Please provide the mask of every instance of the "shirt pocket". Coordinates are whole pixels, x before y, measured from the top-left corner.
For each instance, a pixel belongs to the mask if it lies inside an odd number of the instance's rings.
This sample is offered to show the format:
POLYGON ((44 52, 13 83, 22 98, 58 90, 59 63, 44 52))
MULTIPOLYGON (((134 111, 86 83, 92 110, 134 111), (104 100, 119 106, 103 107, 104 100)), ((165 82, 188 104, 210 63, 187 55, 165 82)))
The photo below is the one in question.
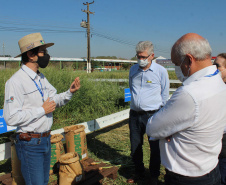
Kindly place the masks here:
POLYGON ((26 90, 26 92, 24 94, 24 107, 26 104, 26 107, 31 107, 42 106, 43 103, 42 96, 38 89, 33 90, 35 89, 31 90, 26 90))

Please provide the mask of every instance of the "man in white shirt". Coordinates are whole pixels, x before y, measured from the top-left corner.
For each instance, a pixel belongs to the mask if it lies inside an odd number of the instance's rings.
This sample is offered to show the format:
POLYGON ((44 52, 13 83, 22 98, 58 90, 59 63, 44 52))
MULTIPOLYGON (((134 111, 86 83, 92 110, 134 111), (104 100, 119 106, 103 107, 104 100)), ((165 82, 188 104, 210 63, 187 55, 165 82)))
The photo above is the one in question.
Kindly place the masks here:
POLYGON ((188 33, 180 38, 172 47, 171 56, 172 62, 181 69, 185 80, 182 86, 175 92, 163 108, 148 120, 146 131, 148 135, 155 139, 160 139, 160 143, 161 163, 166 167, 165 185, 193 185, 197 184, 202 185, 213 185, 220 184, 220 176, 218 164, 218 156, 221 150, 221 141, 226 121, 226 112, 224 108, 226 103, 226 87, 220 76, 216 67, 211 62, 211 49, 208 41, 199 35, 194 33, 188 33))
POLYGON ((47 185, 49 179, 50 161, 51 155, 50 130, 53 123, 53 112, 56 106, 61 106, 66 104, 72 97, 73 93, 77 91, 80 87, 80 82, 78 77, 73 81, 68 91, 58 94, 56 89, 50 84, 43 74, 38 71, 39 67, 44 68, 48 65, 50 57, 47 52, 46 48, 52 46, 54 43, 45 43, 40 33, 34 33, 25 36, 19 40, 19 46, 22 53, 16 57, 22 56, 22 61, 23 63, 20 69, 6 82, 5 89, 5 97, 3 115, 8 126, 17 126, 17 133, 15 143, 17 155, 21 163, 21 169, 26 185, 47 185))

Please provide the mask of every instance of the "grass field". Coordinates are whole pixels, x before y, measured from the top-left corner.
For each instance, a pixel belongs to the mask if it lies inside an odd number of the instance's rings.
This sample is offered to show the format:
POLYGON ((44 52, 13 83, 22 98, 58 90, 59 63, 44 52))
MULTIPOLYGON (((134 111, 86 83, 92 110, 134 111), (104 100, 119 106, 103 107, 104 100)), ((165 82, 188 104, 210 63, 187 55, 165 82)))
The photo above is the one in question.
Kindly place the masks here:
MULTIPOLYGON (((111 184, 120 185, 127 184, 126 181, 131 175, 134 171, 134 167, 130 155, 130 148, 129 131, 128 120, 123 121, 123 122, 113 125, 109 127, 87 135, 88 146, 89 150, 90 157, 97 160, 106 161, 110 161, 112 165, 121 165, 118 172, 118 178, 114 181, 110 179, 105 179, 106 185, 111 184)), ((144 157, 145 172, 146 178, 137 182, 137 184, 142 185, 147 184, 149 175, 149 165, 150 149, 147 137, 145 134, 144 139, 144 143, 143 147, 144 157)), ((161 166, 160 174, 159 179, 159 184, 163 184, 165 171, 163 166, 161 166)))

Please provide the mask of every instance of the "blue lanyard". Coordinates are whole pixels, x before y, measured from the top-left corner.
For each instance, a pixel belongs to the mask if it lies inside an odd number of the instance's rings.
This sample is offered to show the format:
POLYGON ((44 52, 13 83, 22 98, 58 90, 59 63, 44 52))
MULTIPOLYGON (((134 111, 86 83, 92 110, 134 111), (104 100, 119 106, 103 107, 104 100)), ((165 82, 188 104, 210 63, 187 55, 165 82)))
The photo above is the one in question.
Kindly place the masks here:
POLYGON ((218 68, 213 74, 210 74, 203 77, 211 77, 217 75, 219 72, 218 68))
POLYGON ((40 88, 36 82, 34 82, 36 81, 32 79, 40 93, 42 97, 43 103, 44 101, 44 95, 41 89, 42 89, 42 85, 40 81, 39 79, 39 81, 41 88, 40 90, 40 88))
MULTIPOLYGON (((40 90, 40 88, 34 79, 31 80, 35 83, 35 84, 40 93, 42 97, 42 101, 44 102, 44 95, 41 89, 42 89, 42 85, 40 81, 39 79, 39 81, 41 88, 40 90)), ((21 69, 25 72, 22 68, 21 66, 21 69)))

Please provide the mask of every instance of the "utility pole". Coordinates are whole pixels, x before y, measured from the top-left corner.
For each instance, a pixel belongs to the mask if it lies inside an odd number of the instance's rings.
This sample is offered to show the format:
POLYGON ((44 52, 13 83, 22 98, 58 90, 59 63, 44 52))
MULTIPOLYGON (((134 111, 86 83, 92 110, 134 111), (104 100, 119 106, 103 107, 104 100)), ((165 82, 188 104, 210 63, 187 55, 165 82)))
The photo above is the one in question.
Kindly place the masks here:
POLYGON ((87 29, 87 73, 91 73, 91 64, 90 49, 90 25, 89 14, 93 14, 96 12, 90 12, 89 9, 89 5, 94 3, 94 1, 90 3, 87 2, 82 4, 87 5, 87 10, 81 10, 86 13, 87 13, 87 22, 83 21, 82 22, 80 25, 82 26, 80 27, 83 27, 87 29))

